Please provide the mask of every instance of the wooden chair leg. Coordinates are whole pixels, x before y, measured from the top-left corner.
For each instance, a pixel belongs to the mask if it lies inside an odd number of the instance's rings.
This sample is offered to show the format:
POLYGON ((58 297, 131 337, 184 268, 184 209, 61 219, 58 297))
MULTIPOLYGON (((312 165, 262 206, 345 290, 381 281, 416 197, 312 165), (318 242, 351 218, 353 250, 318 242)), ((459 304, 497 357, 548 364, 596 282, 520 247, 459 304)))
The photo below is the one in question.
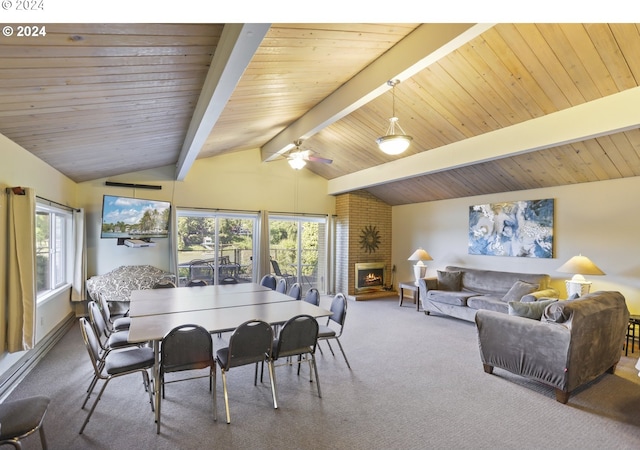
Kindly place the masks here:
POLYGON ((569 392, 566 392, 559 389, 555 389, 555 393, 556 399, 559 403, 566 404, 568 401, 570 394, 569 392))
POLYGON ((492 374, 493 372, 493 366, 487 364, 483 364, 483 368, 485 372, 485 373, 492 374))

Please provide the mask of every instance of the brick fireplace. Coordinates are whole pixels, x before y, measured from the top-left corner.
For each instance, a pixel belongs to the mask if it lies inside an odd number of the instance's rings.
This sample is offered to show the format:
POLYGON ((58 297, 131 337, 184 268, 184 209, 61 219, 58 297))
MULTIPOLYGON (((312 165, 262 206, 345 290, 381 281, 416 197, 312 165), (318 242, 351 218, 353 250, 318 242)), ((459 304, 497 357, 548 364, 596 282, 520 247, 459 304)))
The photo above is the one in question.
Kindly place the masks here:
POLYGON ((389 286, 392 278, 391 267, 391 229, 392 223, 391 206, 365 191, 358 191, 336 196, 336 211, 337 215, 336 224, 336 288, 337 292, 342 292, 356 300, 364 300, 391 294, 384 288, 389 286), (376 286, 358 286, 356 264, 363 265, 376 264, 376 271, 371 274, 372 282, 376 283, 378 277, 382 279, 381 283, 376 286), (366 240, 374 234, 376 239, 366 240))

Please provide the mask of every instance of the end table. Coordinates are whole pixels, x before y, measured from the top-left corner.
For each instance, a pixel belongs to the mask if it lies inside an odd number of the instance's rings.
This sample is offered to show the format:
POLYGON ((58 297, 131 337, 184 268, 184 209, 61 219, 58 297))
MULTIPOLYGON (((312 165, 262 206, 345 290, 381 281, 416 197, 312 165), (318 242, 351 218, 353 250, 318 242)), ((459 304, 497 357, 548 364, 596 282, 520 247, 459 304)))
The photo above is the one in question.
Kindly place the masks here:
POLYGON ((414 283, 416 282, 412 281, 410 282, 399 282, 398 288, 399 292, 399 306, 403 306, 402 305, 404 298, 404 290, 412 291, 413 295, 413 299, 415 303, 416 307, 416 311, 419 311, 419 286, 414 283))

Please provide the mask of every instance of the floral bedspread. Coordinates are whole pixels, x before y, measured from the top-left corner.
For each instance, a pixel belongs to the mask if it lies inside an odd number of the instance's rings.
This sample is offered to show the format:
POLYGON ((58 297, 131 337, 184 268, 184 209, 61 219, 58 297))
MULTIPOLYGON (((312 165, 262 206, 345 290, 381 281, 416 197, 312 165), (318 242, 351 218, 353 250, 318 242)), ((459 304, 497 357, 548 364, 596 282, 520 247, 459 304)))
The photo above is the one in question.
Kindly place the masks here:
POLYGON ((91 298, 96 301, 98 292, 109 302, 126 302, 130 301, 131 290, 150 289, 158 282, 162 280, 169 280, 175 282, 175 275, 152 266, 148 265, 129 265, 127 266, 121 266, 105 274, 94 276, 86 281, 86 288, 91 298))

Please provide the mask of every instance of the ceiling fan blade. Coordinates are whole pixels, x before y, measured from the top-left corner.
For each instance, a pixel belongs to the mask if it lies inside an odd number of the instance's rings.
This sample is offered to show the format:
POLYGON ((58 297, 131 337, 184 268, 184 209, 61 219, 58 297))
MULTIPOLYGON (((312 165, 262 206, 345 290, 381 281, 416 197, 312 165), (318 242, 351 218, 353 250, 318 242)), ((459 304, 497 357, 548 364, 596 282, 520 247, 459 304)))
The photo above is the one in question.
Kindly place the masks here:
POLYGON ((306 159, 313 162, 317 162, 325 164, 330 164, 334 161, 333 160, 325 158, 315 156, 311 155, 308 155, 306 159))

